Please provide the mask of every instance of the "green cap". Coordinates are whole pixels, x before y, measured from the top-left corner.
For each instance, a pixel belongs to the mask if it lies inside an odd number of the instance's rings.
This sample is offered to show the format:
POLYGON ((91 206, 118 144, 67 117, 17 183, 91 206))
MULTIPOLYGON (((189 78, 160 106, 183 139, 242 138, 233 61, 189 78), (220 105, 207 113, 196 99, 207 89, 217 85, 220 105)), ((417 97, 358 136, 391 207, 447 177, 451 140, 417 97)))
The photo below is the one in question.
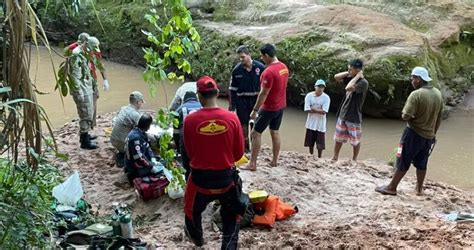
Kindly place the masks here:
POLYGON ((99 40, 95 37, 89 37, 87 41, 87 44, 88 48, 92 51, 100 52, 99 46, 100 44, 99 40))
POLYGON ((88 41, 88 40, 90 36, 88 33, 82 32, 84 33, 80 33, 78 36, 77 42, 80 44, 82 44, 88 41))

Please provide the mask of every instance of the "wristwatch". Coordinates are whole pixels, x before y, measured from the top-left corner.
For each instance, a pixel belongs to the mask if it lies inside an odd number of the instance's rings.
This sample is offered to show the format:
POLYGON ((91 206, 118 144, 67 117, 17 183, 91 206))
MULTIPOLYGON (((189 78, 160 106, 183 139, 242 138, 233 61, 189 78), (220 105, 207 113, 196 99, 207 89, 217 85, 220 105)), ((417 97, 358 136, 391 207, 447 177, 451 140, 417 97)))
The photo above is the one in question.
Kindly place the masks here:
POLYGON ((258 112, 259 110, 260 109, 253 108, 253 112, 254 111, 258 112))

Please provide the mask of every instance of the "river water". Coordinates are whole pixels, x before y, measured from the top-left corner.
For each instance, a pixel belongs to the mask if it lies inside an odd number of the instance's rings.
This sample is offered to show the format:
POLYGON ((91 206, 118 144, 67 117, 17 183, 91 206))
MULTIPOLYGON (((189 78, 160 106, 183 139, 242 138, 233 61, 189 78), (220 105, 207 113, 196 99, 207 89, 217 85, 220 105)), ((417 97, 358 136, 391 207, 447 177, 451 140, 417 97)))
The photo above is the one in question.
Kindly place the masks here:
MULTIPOLYGON (((466 190, 474 190, 474 98, 469 98, 464 105, 453 112, 448 119, 443 121, 437 136, 438 141, 429 162, 427 178, 448 183, 466 190)), ((144 109, 149 110, 154 110, 167 105, 174 95, 177 86, 169 84, 158 84, 156 97, 150 96, 147 84, 143 81, 141 69, 135 67, 109 62, 105 63, 111 88, 108 92, 101 91, 98 106, 98 114, 115 111, 128 102, 128 96, 131 91, 138 90, 144 93, 146 101, 144 109)), ((39 90, 50 94, 38 95, 39 103, 44 107, 53 126, 57 128, 77 117, 74 101, 69 96, 63 99, 63 106, 59 93, 54 91, 55 80, 50 57, 46 49, 40 48, 39 57, 33 52, 32 60, 31 75, 39 90)), ((359 159, 371 159, 383 161, 387 161, 398 143, 402 131, 405 126, 404 122, 395 120, 377 119, 365 117, 363 123, 362 146, 359 159)), ((288 108, 285 112, 281 128, 282 144, 282 150, 289 150, 307 152, 307 148, 303 147, 306 115, 303 111, 295 108, 288 108)), ((335 114, 328 114, 326 141, 326 149, 322 157, 331 157, 334 144, 332 138, 335 128, 335 114)), ((352 151, 350 145, 344 145, 340 157, 342 159, 351 157, 352 151)), ((265 144, 272 145, 269 133, 265 132, 262 139, 265 144)), ((64 59, 54 54, 53 59, 57 71, 58 64, 64 59)), ((227 108, 227 101, 221 99, 220 105, 227 108)), ((414 174, 413 168, 408 174, 414 174)))

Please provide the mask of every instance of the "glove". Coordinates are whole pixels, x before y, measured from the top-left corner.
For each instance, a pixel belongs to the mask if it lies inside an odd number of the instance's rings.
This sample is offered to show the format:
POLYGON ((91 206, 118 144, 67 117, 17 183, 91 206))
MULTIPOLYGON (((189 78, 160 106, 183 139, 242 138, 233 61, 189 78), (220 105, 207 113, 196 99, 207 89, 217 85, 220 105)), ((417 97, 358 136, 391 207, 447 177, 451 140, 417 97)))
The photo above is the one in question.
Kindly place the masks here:
POLYGON ((104 91, 108 91, 109 87, 109 83, 108 80, 105 79, 103 82, 103 89, 104 91))
POLYGON ((155 174, 159 172, 159 170, 157 166, 153 166, 151 170, 151 173, 155 174))

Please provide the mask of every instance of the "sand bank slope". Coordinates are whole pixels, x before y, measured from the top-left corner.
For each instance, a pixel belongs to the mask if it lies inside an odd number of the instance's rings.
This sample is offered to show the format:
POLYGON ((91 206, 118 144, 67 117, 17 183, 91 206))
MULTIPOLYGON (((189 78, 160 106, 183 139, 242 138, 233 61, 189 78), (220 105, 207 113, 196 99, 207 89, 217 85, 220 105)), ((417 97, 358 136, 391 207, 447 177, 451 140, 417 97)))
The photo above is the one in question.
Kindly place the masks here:
MULTIPOLYGON (((343 160, 336 164, 331 164, 328 159, 308 159, 305 154, 294 152, 282 152, 280 166, 276 168, 267 167, 271 156, 271 151, 267 146, 260 155, 258 172, 245 172, 241 174, 246 190, 263 189, 282 198, 287 202, 298 206, 300 212, 289 220, 277 223, 275 228, 271 230, 254 228, 242 230, 240 236, 241 247, 247 248, 258 247, 359 247, 363 246, 402 247, 438 247, 445 246, 470 247, 474 246, 474 224, 447 222, 442 215, 451 211, 474 212, 473 195, 459 190, 452 186, 430 181, 426 182, 426 195, 422 197, 416 196, 414 191, 415 179, 411 172, 402 182, 399 195, 395 197, 383 196, 373 191, 376 186, 387 183, 391 175, 391 167, 376 161, 365 161, 354 167, 343 160)), ((128 186, 126 179, 121 170, 114 165, 113 149, 103 129, 111 125, 112 114, 105 114, 98 119, 99 149, 91 151, 79 149, 77 130, 77 122, 66 123, 56 134, 60 149, 70 155, 68 163, 59 163, 65 174, 70 174, 74 170, 79 170, 86 198, 103 215, 110 213, 112 202, 125 202, 134 208, 137 235, 146 241, 160 247, 172 248, 191 247, 191 243, 185 239, 182 228, 184 220, 182 200, 173 201, 166 197, 147 202, 139 200, 132 187, 128 186)), ((220 234, 213 231, 210 222, 211 206, 205 211, 203 225, 205 232, 206 247, 216 248, 220 246, 220 234)))

